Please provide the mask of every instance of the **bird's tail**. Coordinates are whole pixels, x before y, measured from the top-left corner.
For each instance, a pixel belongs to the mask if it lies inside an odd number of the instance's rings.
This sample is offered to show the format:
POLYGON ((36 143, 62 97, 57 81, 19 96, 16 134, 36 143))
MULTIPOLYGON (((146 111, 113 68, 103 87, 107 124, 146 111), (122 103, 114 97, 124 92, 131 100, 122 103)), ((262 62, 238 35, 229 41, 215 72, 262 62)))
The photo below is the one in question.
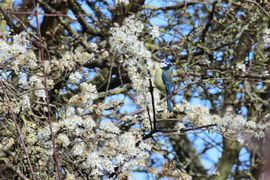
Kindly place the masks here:
POLYGON ((171 112, 172 106, 171 97, 169 93, 166 93, 167 107, 168 112, 171 112))

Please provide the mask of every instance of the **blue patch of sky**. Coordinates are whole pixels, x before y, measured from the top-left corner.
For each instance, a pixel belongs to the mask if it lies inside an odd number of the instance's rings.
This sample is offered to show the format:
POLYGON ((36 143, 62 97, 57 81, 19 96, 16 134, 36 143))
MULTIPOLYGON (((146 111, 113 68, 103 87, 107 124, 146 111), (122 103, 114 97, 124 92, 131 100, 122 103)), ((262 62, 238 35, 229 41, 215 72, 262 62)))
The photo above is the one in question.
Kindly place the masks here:
POLYGON ((188 24, 182 24, 178 26, 180 31, 183 36, 185 36, 189 34, 192 29, 192 26, 188 24))
POLYGON ((242 116, 246 117, 248 114, 248 110, 246 106, 242 106, 241 108, 241 112, 242 116))
POLYGON ((74 90, 78 89, 78 86, 70 83, 67 83, 67 88, 72 91, 76 91, 74 90))
POLYGON ((82 72, 83 74, 87 74, 87 76, 84 76, 84 80, 89 81, 93 79, 97 73, 96 71, 98 70, 93 69, 83 68, 82 72))
POLYGON ((168 151, 168 152, 173 150, 173 148, 171 144, 169 143, 169 139, 165 136, 158 136, 160 137, 155 137, 156 141, 157 139, 159 143, 162 144, 161 149, 164 150, 168 151))
MULTIPOLYGON (((244 148, 241 148, 238 158, 241 164, 240 167, 238 164, 238 167, 235 163, 234 166, 233 164, 232 171, 236 172, 237 170, 239 171, 248 170, 250 167, 250 162, 249 160, 250 154, 247 150, 247 149, 243 147, 244 148)), ((233 179, 232 177, 231 179, 233 179)))
MULTIPOLYGON (((104 103, 106 104, 110 102, 115 101, 124 100, 125 96, 122 94, 118 94, 120 95, 115 95, 109 96, 105 98, 104 103)), ((102 113, 104 116, 109 115, 114 111, 117 109, 112 109, 114 110, 104 110, 104 112, 102 113)))
POLYGON ((253 51, 249 51, 249 52, 246 57, 245 60, 246 63, 250 62, 253 58, 254 60, 254 52, 253 51))
POLYGON ((150 19, 150 22, 152 25, 165 26, 167 25, 167 21, 164 16, 164 15, 161 14, 157 16, 150 19))
POLYGON ((97 2, 96 5, 100 10, 102 13, 102 14, 106 16, 106 17, 111 19, 112 17, 110 11, 109 12, 106 6, 105 8, 105 5, 101 2, 97 2))
MULTIPOLYGON (((22 0, 14 0, 14 2, 13 2, 15 6, 15 7, 19 5, 22 5, 20 4, 24 1, 22 0)), ((3 0, 1 1, 0 2, 1 2, 5 1, 3 0)))
POLYGON ((149 5, 157 7, 167 6, 175 4, 175 2, 171 1, 157 0, 146 0, 145 3, 145 5, 149 5))
POLYGON ((221 89, 216 87, 211 87, 206 90, 209 92, 209 93, 214 95, 220 93, 221 91, 221 89))
POLYGON ((262 82, 258 82, 256 85, 256 89, 261 90, 264 88, 264 83, 262 82))
POLYGON ((107 0, 105 1, 109 4, 107 5, 114 6, 116 0, 107 0))
POLYGON ((159 153, 154 153, 151 155, 151 159, 152 167, 154 167, 157 171, 161 171, 162 170, 162 166, 165 160, 165 158, 159 153))
POLYGON ((134 103, 127 95, 126 98, 124 102, 124 104, 125 105, 121 106, 120 111, 120 113, 124 114, 128 113, 132 113, 136 111, 138 108, 136 104, 134 104, 134 103))
MULTIPOLYGON (((100 123, 106 123, 113 122, 113 119, 104 117, 102 118, 101 119, 100 123)), ((99 130, 98 128, 97 130, 99 130)))
POLYGON ((134 180, 155 180, 156 179, 155 176, 148 173, 135 171, 132 173, 132 175, 131 179, 134 180))
MULTIPOLYGON (((31 27, 32 26, 35 28, 37 28, 37 23, 35 15, 31 16, 28 17, 31 27)), ((40 15, 38 15, 38 20, 40 26, 43 20, 44 16, 43 13, 44 15, 44 10, 41 8, 39 8, 38 11, 39 14, 40 12, 40 15)))
POLYGON ((176 95, 172 98, 174 98, 174 102, 177 104, 182 102, 184 99, 183 95, 176 95))
POLYGON ((221 143, 223 138, 222 137, 222 136, 216 133, 209 133, 206 131, 199 133, 198 132, 192 133, 188 133, 187 136, 192 143, 193 146, 198 153, 200 153, 201 162, 204 167, 209 170, 208 174, 212 173, 210 171, 213 166, 218 162, 218 160, 221 156, 221 148, 217 147, 217 144, 221 143), (202 153, 201 153, 203 151, 207 144, 213 144, 213 148, 209 148, 206 152, 202 153))
POLYGON ((145 5, 149 5, 157 7, 161 7, 162 6, 162 2, 158 0, 146 0, 145 3, 145 5))
MULTIPOLYGON (((79 31, 81 30, 81 27, 79 22, 74 22, 70 23, 70 25, 74 30, 79 31)), ((76 19, 76 17, 72 11, 70 10, 68 10, 67 14, 70 18, 75 19, 76 19)))
POLYGON ((249 168, 251 164, 250 163, 250 152, 244 147, 242 147, 239 154, 239 159, 243 164, 243 166, 240 166, 240 170, 244 170, 249 168))
MULTIPOLYGON (((136 104, 132 101, 132 99, 127 96, 123 94, 118 94, 120 95, 115 95, 109 96, 105 98, 104 103, 109 103, 111 101, 116 101, 123 100, 124 105, 119 106, 120 113, 124 114, 128 113, 132 113, 136 111, 138 108, 136 104)), ((105 110, 103 115, 107 115, 111 113, 113 111, 109 110, 105 110)), ((115 112, 115 109, 114 110, 115 112)))
POLYGON ((169 177, 162 177, 158 180, 175 180, 175 178, 169 177))
POLYGON ((241 98, 243 97, 243 94, 239 92, 236 93, 236 98, 238 101, 242 99, 241 98))
POLYGON ((223 56, 224 54, 225 53, 221 52, 215 51, 217 52, 213 52, 214 59, 218 61, 222 61, 223 60, 223 56))
POLYGON ((81 5, 82 9, 84 9, 84 10, 87 14, 92 15, 94 16, 95 14, 93 10, 91 10, 93 9, 89 7, 85 1, 83 1, 83 3, 81 5))
POLYGON ((11 76, 10 76, 12 72, 10 71, 6 71, 0 70, 0 81, 1 79, 10 80, 11 76))

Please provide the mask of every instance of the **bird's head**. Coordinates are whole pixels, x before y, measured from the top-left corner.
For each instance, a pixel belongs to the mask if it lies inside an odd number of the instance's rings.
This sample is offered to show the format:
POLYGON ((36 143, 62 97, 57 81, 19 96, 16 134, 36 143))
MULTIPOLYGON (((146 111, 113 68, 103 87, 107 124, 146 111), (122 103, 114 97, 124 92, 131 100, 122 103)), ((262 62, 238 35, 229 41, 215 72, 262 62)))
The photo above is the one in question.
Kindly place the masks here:
POLYGON ((170 69, 171 65, 172 67, 172 62, 166 59, 163 59, 160 64, 160 68, 166 70, 170 69))

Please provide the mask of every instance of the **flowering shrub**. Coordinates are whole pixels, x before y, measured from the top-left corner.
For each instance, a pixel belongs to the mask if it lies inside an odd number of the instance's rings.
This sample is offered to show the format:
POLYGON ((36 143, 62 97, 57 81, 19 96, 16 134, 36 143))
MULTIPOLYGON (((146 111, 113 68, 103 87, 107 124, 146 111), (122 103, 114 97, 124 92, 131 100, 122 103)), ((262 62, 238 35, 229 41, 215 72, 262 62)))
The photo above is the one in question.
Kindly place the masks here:
MULTIPOLYGON (((269 17, 267 2, 248 1, 239 3, 231 1, 187 2, 160 2, 160 6, 148 5, 146 1, 119 0, 115 1, 78 1, 74 0, 49 2, 39 1, 32 10, 31 5, 27 4, 27 0, 22 0, 19 11, 29 6, 32 12, 28 15, 17 16, 15 12, 0 7, 0 17, 7 20, 0 25, 7 23, 13 35, 0 33, 0 179, 2 172, 2 164, 23 179, 107 179, 114 178, 125 179, 133 177, 133 172, 144 172, 156 178, 171 177, 177 179, 206 179, 210 176, 218 179, 237 178, 250 173, 255 161, 249 157, 249 171, 239 165, 242 159, 238 157, 241 148, 245 147, 249 153, 263 154, 255 146, 267 137, 269 126, 269 29, 268 25, 269 17), (174 86, 171 98, 173 106, 172 112, 166 112, 166 94, 158 90, 158 86, 153 83, 159 69, 159 62, 164 58, 170 59, 173 65, 172 69, 174 86), (222 155, 218 162, 214 162, 214 171, 203 166, 199 158, 213 146, 222 148, 222 155), (189 140, 188 131, 198 138, 201 132, 208 134, 203 138, 212 140, 204 144, 205 148, 200 153, 196 145, 197 141, 189 140), (42 19, 41 23, 36 19, 36 26, 26 20, 33 18, 36 12, 36 18, 42 19), (213 133, 221 137, 219 143, 210 138, 213 133), (37 30, 37 34, 31 30, 37 30)), ((251 180, 256 178, 247 175, 251 180)))

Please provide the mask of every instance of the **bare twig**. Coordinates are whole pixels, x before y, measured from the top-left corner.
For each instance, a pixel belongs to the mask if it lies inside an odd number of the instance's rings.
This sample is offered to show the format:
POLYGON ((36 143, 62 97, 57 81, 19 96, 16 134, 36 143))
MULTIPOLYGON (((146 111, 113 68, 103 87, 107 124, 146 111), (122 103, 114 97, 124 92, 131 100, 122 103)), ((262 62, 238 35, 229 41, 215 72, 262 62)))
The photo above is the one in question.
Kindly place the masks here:
MULTIPOLYGON (((153 91, 153 87, 151 78, 149 77, 149 90, 151 95, 152 106, 153 114, 153 129, 155 132, 157 124, 156 123, 156 116, 155 111, 156 113, 155 106, 155 101, 153 91)), ((150 73, 148 69, 149 76, 150 76, 150 73)))
POLYGON ((204 129, 217 126, 216 124, 212 124, 208 125, 196 127, 194 127, 186 128, 179 131, 181 132, 194 131, 195 130, 204 129))
MULTIPOLYGON (((51 17, 63 17, 67 18, 73 22, 77 22, 77 20, 72 18, 67 15, 60 13, 39 13, 39 15, 41 15, 51 17)), ((34 13, 33 12, 25 11, 15 11, 5 10, 3 11, 7 13, 7 14, 22 15, 34 15, 34 13)))
POLYGON ((103 35, 101 34, 94 29, 94 28, 90 26, 88 22, 87 22, 83 16, 83 14, 81 12, 85 11, 77 4, 77 1, 73 0, 67 0, 68 3, 72 11, 73 11, 81 25, 82 25, 83 30, 88 33, 94 35, 103 35))
POLYGON ((188 6, 199 4, 204 4, 206 3, 200 0, 191 0, 186 2, 177 3, 173 5, 167 6, 156 7, 144 6, 145 9, 158 10, 168 11, 169 10, 176 10, 187 7, 188 6))
POLYGON ((47 120, 48 122, 51 135, 52 144, 53 150, 53 155, 54 165, 57 172, 56 172, 58 180, 62 179, 61 178, 60 167, 56 149, 56 145, 55 136, 53 131, 52 128, 51 111, 50 100, 48 92, 49 91, 48 89, 47 74, 45 65, 44 54, 42 43, 42 39, 41 34, 40 25, 38 17, 39 15, 38 8, 39 10, 39 5, 34 2, 36 1, 33 1, 34 4, 36 9, 35 12, 36 24, 37 28, 37 32, 39 39, 40 46, 39 53, 39 58, 41 61, 43 65, 43 72, 45 87, 45 92, 47 108, 47 120))
MULTIPOLYGON (((89 52, 90 52, 91 54, 92 50, 90 47, 88 42, 83 38, 75 31, 72 28, 68 22, 64 21, 62 17, 58 16, 57 17, 61 25, 64 26, 64 27, 67 31, 73 38, 78 39, 80 44, 89 52)), ((43 1, 39 0, 37 1, 44 6, 42 7, 47 10, 49 13, 56 14, 57 12, 56 10, 52 8, 49 4, 43 1)))
POLYGON ((149 119, 151 131, 153 131, 153 126, 152 122, 151 117, 149 106, 146 106, 147 110, 147 112, 149 119))
POLYGON ((210 27, 212 23, 212 21, 214 17, 215 11, 215 7, 217 3, 218 2, 214 2, 212 6, 212 9, 209 15, 208 16, 208 20, 202 32, 202 34, 201 38, 202 42, 205 42, 206 34, 210 27))
POLYGON ((110 66, 110 70, 107 84, 106 91, 106 93, 109 89, 111 81, 112 72, 114 64, 114 55, 113 58, 111 60, 110 66))

